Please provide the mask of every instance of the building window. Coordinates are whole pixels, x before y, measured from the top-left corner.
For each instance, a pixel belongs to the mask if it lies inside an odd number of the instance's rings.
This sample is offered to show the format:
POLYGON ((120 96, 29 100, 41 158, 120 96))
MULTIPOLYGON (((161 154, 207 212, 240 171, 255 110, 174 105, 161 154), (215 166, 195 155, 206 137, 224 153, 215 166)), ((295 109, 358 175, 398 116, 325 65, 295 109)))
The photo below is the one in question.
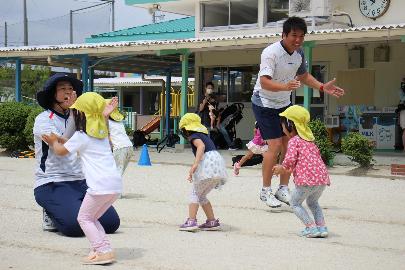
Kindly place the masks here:
POLYGON ((224 1, 201 2, 201 8, 202 28, 213 27, 224 27, 228 28, 232 26, 251 25, 257 25, 258 21, 258 0, 230 0, 224 1))
POLYGON ((267 4, 266 8, 267 12, 267 23, 275 22, 288 18, 289 12, 289 0, 267 0, 267 4))
POLYGON ((228 26, 229 22, 229 8, 228 1, 224 2, 217 1, 215 2, 203 3, 201 6, 203 22, 203 27, 228 26))
POLYGON ((221 102, 231 103, 240 102, 250 102, 253 89, 257 79, 258 70, 258 66, 241 66, 239 67, 228 67, 206 68, 203 69, 203 80, 202 85, 205 85, 206 82, 213 82, 215 86, 214 90, 216 95, 219 97, 221 102))
POLYGON ((255 24, 257 24, 258 20, 258 1, 256 0, 231 0, 230 3, 230 24, 232 25, 255 24))

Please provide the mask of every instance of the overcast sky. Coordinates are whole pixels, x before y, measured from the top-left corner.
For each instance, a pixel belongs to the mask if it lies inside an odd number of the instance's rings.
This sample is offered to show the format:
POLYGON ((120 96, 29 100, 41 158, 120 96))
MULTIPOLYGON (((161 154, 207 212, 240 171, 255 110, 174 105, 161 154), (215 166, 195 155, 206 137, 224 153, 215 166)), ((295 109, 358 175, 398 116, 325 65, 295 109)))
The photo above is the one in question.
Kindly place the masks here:
MULTIPOLYGON (((28 27, 29 33, 29 45, 35 45, 58 44, 69 43, 69 11, 102 3, 100 0, 27 0, 27 15, 29 23, 28 27)), ((83 43, 85 38, 93 34, 109 32, 111 28, 111 23, 109 17, 110 11, 110 7, 106 5, 105 6, 97 7, 80 12, 76 12, 73 19, 74 27, 74 43, 83 43)), ((23 0, 0 0, 0 46, 4 46, 4 22, 8 23, 8 46, 13 46, 22 45, 23 39, 23 0)), ((152 17, 147 10, 125 5, 125 0, 116 0, 115 9, 115 30, 146 24, 152 23, 152 17)), ((181 16, 166 13, 164 20, 178 18, 181 16)))

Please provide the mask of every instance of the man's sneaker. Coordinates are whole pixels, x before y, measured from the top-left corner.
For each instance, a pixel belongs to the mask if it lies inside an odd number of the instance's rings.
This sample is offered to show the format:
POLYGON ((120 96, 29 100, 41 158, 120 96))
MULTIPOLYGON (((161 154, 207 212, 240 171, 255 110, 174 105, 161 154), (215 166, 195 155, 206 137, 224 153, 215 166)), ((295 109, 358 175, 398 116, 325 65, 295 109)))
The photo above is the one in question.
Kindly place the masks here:
POLYGON ((48 215, 45 210, 44 208, 43 211, 43 220, 42 227, 44 231, 56 231, 57 229, 54 223, 50 217, 48 215))
POLYGON ((301 232, 301 236, 303 237, 312 238, 316 238, 320 236, 321 235, 317 227, 307 227, 301 232))
POLYGON ((319 228, 318 226, 318 230, 320 233, 320 237, 324 238, 328 237, 328 230, 326 226, 320 226, 319 228))
POLYGON ((290 205, 290 193, 288 188, 286 187, 282 187, 284 188, 279 188, 275 194, 275 197, 280 201, 288 205, 290 205))
POLYGON ((206 222, 198 227, 201 228, 199 229, 206 231, 216 231, 221 230, 221 227, 218 219, 214 220, 210 220, 212 221, 206 220, 206 222))
POLYGON ((239 171, 241 167, 239 163, 240 162, 236 162, 233 167, 234 171, 234 175, 236 176, 239 175, 239 171))
POLYGON ((185 223, 180 226, 179 229, 181 231, 185 231, 194 232, 198 230, 199 228, 196 219, 192 219, 188 218, 185 222, 185 223))
POLYGON ((266 205, 272 208, 273 208, 281 207, 281 203, 278 199, 277 200, 273 194, 272 194, 270 189, 264 190, 265 189, 261 189, 260 195, 260 199, 266 203, 266 205))

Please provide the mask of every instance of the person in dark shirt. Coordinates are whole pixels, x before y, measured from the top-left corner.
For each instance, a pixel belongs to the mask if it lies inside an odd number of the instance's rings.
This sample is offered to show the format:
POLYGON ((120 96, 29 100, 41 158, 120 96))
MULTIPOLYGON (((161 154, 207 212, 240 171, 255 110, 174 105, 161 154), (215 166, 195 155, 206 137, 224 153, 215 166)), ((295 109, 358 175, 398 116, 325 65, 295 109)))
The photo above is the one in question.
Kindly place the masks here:
POLYGON ((214 93, 214 84, 211 82, 207 82, 205 88, 204 98, 200 104, 198 110, 200 116, 202 120, 202 124, 208 128, 212 129, 216 127, 216 121, 218 117, 218 102, 214 93))

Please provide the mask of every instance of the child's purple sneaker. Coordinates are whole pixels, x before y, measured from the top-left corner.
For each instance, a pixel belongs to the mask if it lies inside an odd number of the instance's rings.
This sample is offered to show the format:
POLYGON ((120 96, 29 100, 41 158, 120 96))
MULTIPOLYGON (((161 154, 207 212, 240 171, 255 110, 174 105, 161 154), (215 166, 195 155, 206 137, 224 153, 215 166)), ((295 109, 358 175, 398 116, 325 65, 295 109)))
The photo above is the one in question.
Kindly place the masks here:
POLYGON ((185 223, 180 226, 179 229, 181 231, 185 231, 194 232, 198 230, 199 228, 196 219, 192 219, 188 218, 185 222, 185 223))
POLYGON ((221 230, 221 225, 220 227, 219 219, 215 219, 217 220, 212 220, 210 221, 208 220, 203 224, 199 226, 200 229, 206 231, 216 231, 221 230))

